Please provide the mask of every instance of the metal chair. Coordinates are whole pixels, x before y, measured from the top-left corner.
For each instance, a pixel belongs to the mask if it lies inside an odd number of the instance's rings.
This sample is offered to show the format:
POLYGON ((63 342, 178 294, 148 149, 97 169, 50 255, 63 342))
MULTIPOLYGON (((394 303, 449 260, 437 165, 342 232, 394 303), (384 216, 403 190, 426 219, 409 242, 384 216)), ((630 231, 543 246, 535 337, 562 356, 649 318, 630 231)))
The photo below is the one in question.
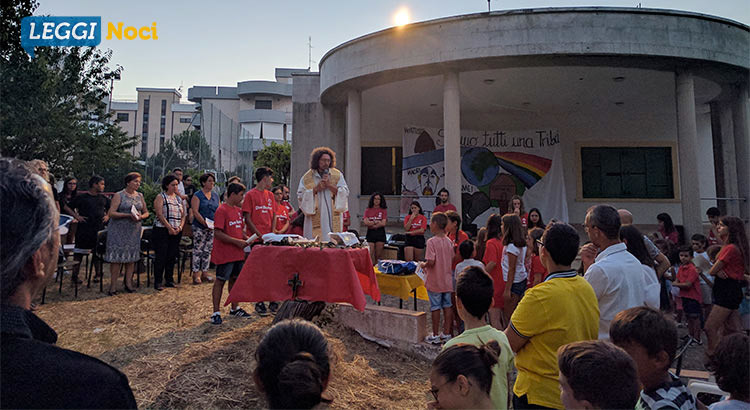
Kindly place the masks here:
MULTIPOLYGON (((100 292, 103 292, 103 271, 104 255, 106 251, 106 246, 107 232, 106 229, 97 232, 97 238, 95 248, 94 247, 90 267, 87 262, 87 287, 90 287, 92 275, 92 271, 95 271, 94 264, 98 263, 98 270, 101 275, 99 282, 100 286, 100 292)), ((88 255, 86 255, 87 261, 88 263, 88 255)))
POLYGON ((185 268, 186 260, 189 261, 189 272, 192 272, 193 263, 192 260, 193 246, 194 244, 193 239, 187 236, 183 236, 180 241, 178 259, 178 283, 181 283, 182 274, 185 268))
POLYGON ((151 227, 144 227, 141 239, 141 253, 140 251, 141 260, 137 264, 137 268, 136 272, 137 276, 137 287, 140 287, 140 282, 141 264, 145 262, 145 268, 147 276, 147 286, 150 286, 150 280, 153 267, 152 261, 156 258, 151 245, 151 237, 152 231, 151 227))

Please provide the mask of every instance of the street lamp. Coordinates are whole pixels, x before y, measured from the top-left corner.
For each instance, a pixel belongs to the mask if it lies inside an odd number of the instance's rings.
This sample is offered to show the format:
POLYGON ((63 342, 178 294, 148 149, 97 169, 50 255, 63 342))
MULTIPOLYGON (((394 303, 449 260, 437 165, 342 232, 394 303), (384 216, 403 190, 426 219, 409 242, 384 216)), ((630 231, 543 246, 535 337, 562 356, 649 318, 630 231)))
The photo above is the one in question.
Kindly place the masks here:
POLYGON ((109 79, 110 81, 110 87, 109 100, 107 110, 108 114, 111 110, 111 106, 113 90, 113 84, 114 80, 121 80, 121 72, 125 69, 120 65, 118 64, 116 69, 108 73, 105 73, 103 76, 104 80, 109 79))

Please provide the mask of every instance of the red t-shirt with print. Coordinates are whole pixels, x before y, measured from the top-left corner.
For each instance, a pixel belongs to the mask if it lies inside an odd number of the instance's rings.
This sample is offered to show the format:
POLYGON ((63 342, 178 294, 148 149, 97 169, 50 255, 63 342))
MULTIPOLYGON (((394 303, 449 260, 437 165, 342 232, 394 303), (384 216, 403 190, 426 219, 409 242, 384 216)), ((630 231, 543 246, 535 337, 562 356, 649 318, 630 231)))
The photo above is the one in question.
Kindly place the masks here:
MULTIPOLYGON (((241 209, 224 203, 219 206, 214 215, 214 226, 216 230, 221 230, 232 238, 243 239, 244 224, 243 214, 241 209)), ((211 260, 215 265, 225 264, 231 262, 241 261, 245 259, 245 254, 243 248, 231 243, 225 242, 214 236, 211 256, 211 260)))
POLYGON ((407 232, 416 231, 426 229, 427 225, 427 219, 424 215, 418 214, 415 217, 410 214, 405 218, 404 223, 404 227, 407 232))
POLYGON ((367 220, 373 222, 379 222, 387 219, 387 209, 379 208, 372 207, 374 208, 368 208, 365 210, 364 217, 367 220))
MULTIPOLYGON (((273 195, 270 191, 266 190, 261 191, 254 187, 246 193, 242 205, 242 211, 250 213, 252 222, 261 234, 272 233, 272 228, 274 204, 274 199, 273 195)), ((248 231, 248 235, 255 233, 248 231)))
MULTIPOLYGON (((276 203, 276 227, 275 227, 277 231, 283 228, 289 220, 288 208, 286 207, 284 203, 276 203)), ((286 231, 278 233, 284 234, 286 231)), ((287 230, 288 232, 288 227, 287 230)))

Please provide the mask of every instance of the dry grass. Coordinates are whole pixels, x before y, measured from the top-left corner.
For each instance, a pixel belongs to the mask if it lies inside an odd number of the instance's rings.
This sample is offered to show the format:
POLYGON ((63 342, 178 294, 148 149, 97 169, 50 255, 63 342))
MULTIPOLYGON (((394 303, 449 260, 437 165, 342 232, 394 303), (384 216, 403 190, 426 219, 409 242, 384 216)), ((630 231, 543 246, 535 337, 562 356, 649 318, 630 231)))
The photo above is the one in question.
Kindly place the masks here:
MULTIPOLYGON (((255 408, 264 406, 265 402, 256 389, 251 376, 255 365, 253 356, 259 340, 270 325, 271 318, 240 319, 227 317, 221 327, 209 324, 211 285, 186 285, 160 292, 145 289, 145 282, 137 293, 117 295, 113 297, 102 296, 97 289, 82 289, 78 300, 72 301, 72 290, 65 281, 62 297, 50 284, 46 304, 39 307, 37 313, 59 333, 58 345, 95 356, 116 367, 127 375, 140 408, 255 408)), ((327 393, 333 400, 332 408, 423 408, 427 401, 429 363, 379 346, 364 340, 354 332, 326 321, 323 329, 331 345, 334 363, 327 393)))

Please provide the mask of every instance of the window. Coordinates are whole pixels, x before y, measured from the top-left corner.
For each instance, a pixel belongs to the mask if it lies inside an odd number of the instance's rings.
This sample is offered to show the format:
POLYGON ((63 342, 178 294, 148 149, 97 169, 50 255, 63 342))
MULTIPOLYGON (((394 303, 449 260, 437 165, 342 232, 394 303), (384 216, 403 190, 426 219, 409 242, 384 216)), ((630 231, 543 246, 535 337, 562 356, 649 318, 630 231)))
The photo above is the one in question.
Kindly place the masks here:
POLYGON ((148 133, 149 112, 150 106, 150 100, 145 98, 143 108, 144 115, 143 113, 142 132, 142 136, 144 140, 144 144, 147 139, 148 133))
POLYGON ((129 120, 129 113, 117 113, 116 117, 117 121, 124 122, 128 122, 129 120))
POLYGON ((165 132, 166 118, 162 117, 160 120, 160 133, 159 135, 163 138, 165 134, 165 132))
POLYGON ((398 195, 401 193, 402 175, 402 147, 362 147, 361 185, 362 195, 370 195, 375 192, 379 192, 385 195, 398 195))
POLYGON ((270 110, 272 109, 272 101, 270 100, 257 100, 256 98, 255 103, 255 109, 259 109, 270 110))
POLYGON ((161 115, 164 116, 166 115, 166 108, 167 100, 163 100, 165 99, 161 100, 161 115))
POLYGON ((672 147, 581 147, 581 185, 583 198, 626 198, 659 199, 673 199, 675 194, 673 176, 672 147))
POLYGON ((191 123, 191 117, 180 117, 179 122, 182 123, 191 123))

